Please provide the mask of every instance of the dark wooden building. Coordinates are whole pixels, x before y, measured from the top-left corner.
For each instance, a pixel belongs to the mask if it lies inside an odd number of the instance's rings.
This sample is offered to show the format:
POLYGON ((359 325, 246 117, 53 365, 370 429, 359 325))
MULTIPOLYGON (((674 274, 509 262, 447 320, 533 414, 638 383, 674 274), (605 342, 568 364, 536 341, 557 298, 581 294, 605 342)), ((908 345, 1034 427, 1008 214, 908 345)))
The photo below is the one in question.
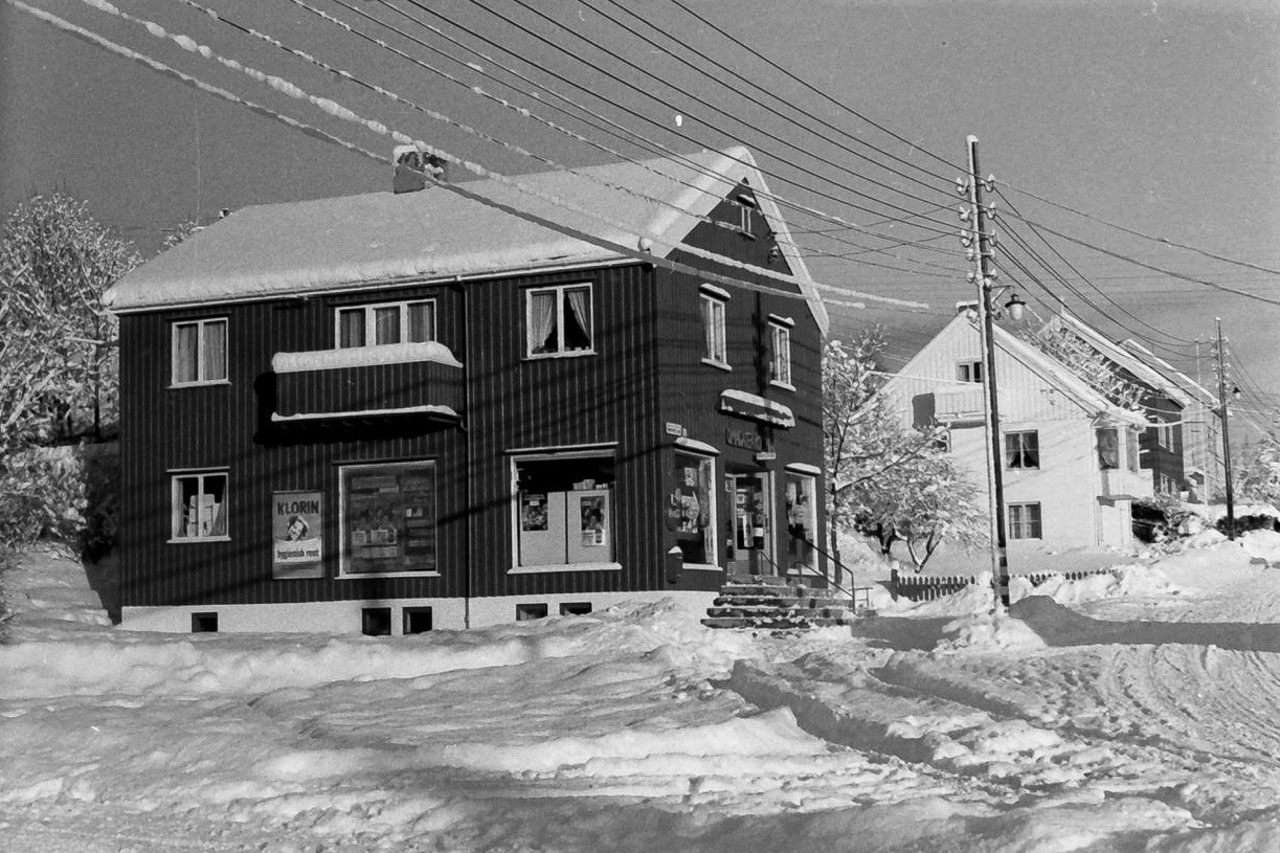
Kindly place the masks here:
POLYGON ((239 210, 123 278, 106 297, 120 319, 122 411, 122 597, 124 625, 163 630, 316 630, 398 634, 588 611, 629 599, 669 597, 703 609, 729 572, 822 574, 822 557, 803 541, 823 542, 820 354, 827 314, 750 153, 739 148, 672 159, 239 210))

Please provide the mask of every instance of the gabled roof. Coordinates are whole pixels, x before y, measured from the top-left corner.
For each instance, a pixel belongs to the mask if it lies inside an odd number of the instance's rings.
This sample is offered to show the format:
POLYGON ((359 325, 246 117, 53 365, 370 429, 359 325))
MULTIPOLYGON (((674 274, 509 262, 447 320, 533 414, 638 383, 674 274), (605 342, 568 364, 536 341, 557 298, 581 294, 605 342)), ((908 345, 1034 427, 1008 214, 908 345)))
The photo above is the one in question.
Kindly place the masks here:
POLYGON ((122 278, 103 297, 109 309, 120 312, 183 305, 224 302, 377 286, 405 281, 441 280, 625 261, 645 245, 655 258, 675 253, 681 240, 744 180, 750 186, 816 322, 825 335, 829 319, 806 266, 752 156, 744 146, 724 151, 525 175, 514 180, 535 195, 496 179, 457 184, 457 192, 434 184, 421 191, 398 194, 387 192, 243 208, 211 225, 122 278), (583 240, 485 203, 509 207, 592 238, 583 240))
MULTIPOLYGON (((1142 415, 1116 405, 1082 379, 1062 362, 996 325, 993 329, 993 339, 996 347, 1023 365, 1080 406, 1086 412, 1106 415, 1114 419, 1139 425, 1146 422, 1142 415)), ((946 336, 967 330, 976 336, 982 333, 976 322, 966 313, 959 313, 930 341, 886 384, 886 389, 900 379, 915 378, 912 369, 926 358, 926 350, 946 336)))
POLYGON ((1184 408, 1193 402, 1185 389, 1151 366, 1120 344, 1110 341, 1097 330, 1065 311, 1061 311, 1054 317, 1083 340, 1104 358, 1127 371, 1143 384, 1163 394, 1184 408))

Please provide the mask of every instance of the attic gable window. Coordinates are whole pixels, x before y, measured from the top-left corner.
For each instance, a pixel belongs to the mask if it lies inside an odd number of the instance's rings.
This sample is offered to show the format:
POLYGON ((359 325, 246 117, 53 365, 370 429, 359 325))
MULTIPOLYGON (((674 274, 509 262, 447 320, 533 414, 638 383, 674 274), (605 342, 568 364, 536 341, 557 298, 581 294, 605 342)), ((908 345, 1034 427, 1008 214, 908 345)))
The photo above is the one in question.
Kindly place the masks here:
POLYGON ((756 206, 755 199, 749 194, 745 193, 741 193, 736 196, 736 202, 740 215, 739 230, 745 237, 754 237, 752 220, 752 216, 756 206))
POLYGON ((526 352, 529 357, 548 357, 586 355, 593 352, 592 289, 589 283, 540 288, 532 288, 526 291, 526 352))
POLYGON ((436 340, 436 300, 420 300, 338 308, 335 313, 335 336, 337 348, 347 348, 413 342, 431 342, 436 340))
POLYGON ((961 362, 957 364, 957 380, 966 383, 983 383, 983 364, 981 360, 961 362))
POLYGON ((171 384, 177 386, 222 383, 227 381, 227 319, 221 318, 173 323, 171 329, 171 384))

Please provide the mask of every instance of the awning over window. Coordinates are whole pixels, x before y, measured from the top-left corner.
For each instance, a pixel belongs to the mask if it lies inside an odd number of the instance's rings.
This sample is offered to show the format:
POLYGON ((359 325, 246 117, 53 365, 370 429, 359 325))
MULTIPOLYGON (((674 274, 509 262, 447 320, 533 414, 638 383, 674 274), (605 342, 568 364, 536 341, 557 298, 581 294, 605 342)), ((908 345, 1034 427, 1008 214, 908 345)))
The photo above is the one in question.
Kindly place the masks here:
POLYGON ((795 427, 795 418, 790 408, 781 404, 751 393, 734 389, 727 389, 720 394, 720 410, 726 413, 785 428, 795 427))

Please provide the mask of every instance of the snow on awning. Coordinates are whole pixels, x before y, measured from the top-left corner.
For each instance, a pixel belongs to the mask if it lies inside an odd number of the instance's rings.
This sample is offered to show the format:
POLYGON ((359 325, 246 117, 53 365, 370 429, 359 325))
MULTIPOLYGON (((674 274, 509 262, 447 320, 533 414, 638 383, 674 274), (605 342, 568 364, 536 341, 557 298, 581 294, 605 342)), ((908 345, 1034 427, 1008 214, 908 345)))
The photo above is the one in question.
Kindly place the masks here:
POLYGON ((422 405, 418 406, 328 412, 313 412, 285 415, 273 412, 270 420, 277 424, 291 424, 330 420, 350 420, 380 418, 391 416, 420 415, 459 420, 459 415, 452 407, 441 405, 422 405))
POLYGON ((720 450, 708 443, 685 437, 677 437, 674 442, 675 446, 682 449, 687 450, 706 455, 720 455, 720 450))
POLYGON ((791 428, 795 426, 795 418, 790 408, 757 395, 734 389, 723 390, 720 399, 720 410, 726 413, 748 418, 784 428, 791 428))
POLYGON ((272 359, 272 369, 276 374, 412 362, 430 361, 458 368, 463 366, 454 356, 449 348, 437 342, 414 342, 313 351, 276 353, 272 359))

